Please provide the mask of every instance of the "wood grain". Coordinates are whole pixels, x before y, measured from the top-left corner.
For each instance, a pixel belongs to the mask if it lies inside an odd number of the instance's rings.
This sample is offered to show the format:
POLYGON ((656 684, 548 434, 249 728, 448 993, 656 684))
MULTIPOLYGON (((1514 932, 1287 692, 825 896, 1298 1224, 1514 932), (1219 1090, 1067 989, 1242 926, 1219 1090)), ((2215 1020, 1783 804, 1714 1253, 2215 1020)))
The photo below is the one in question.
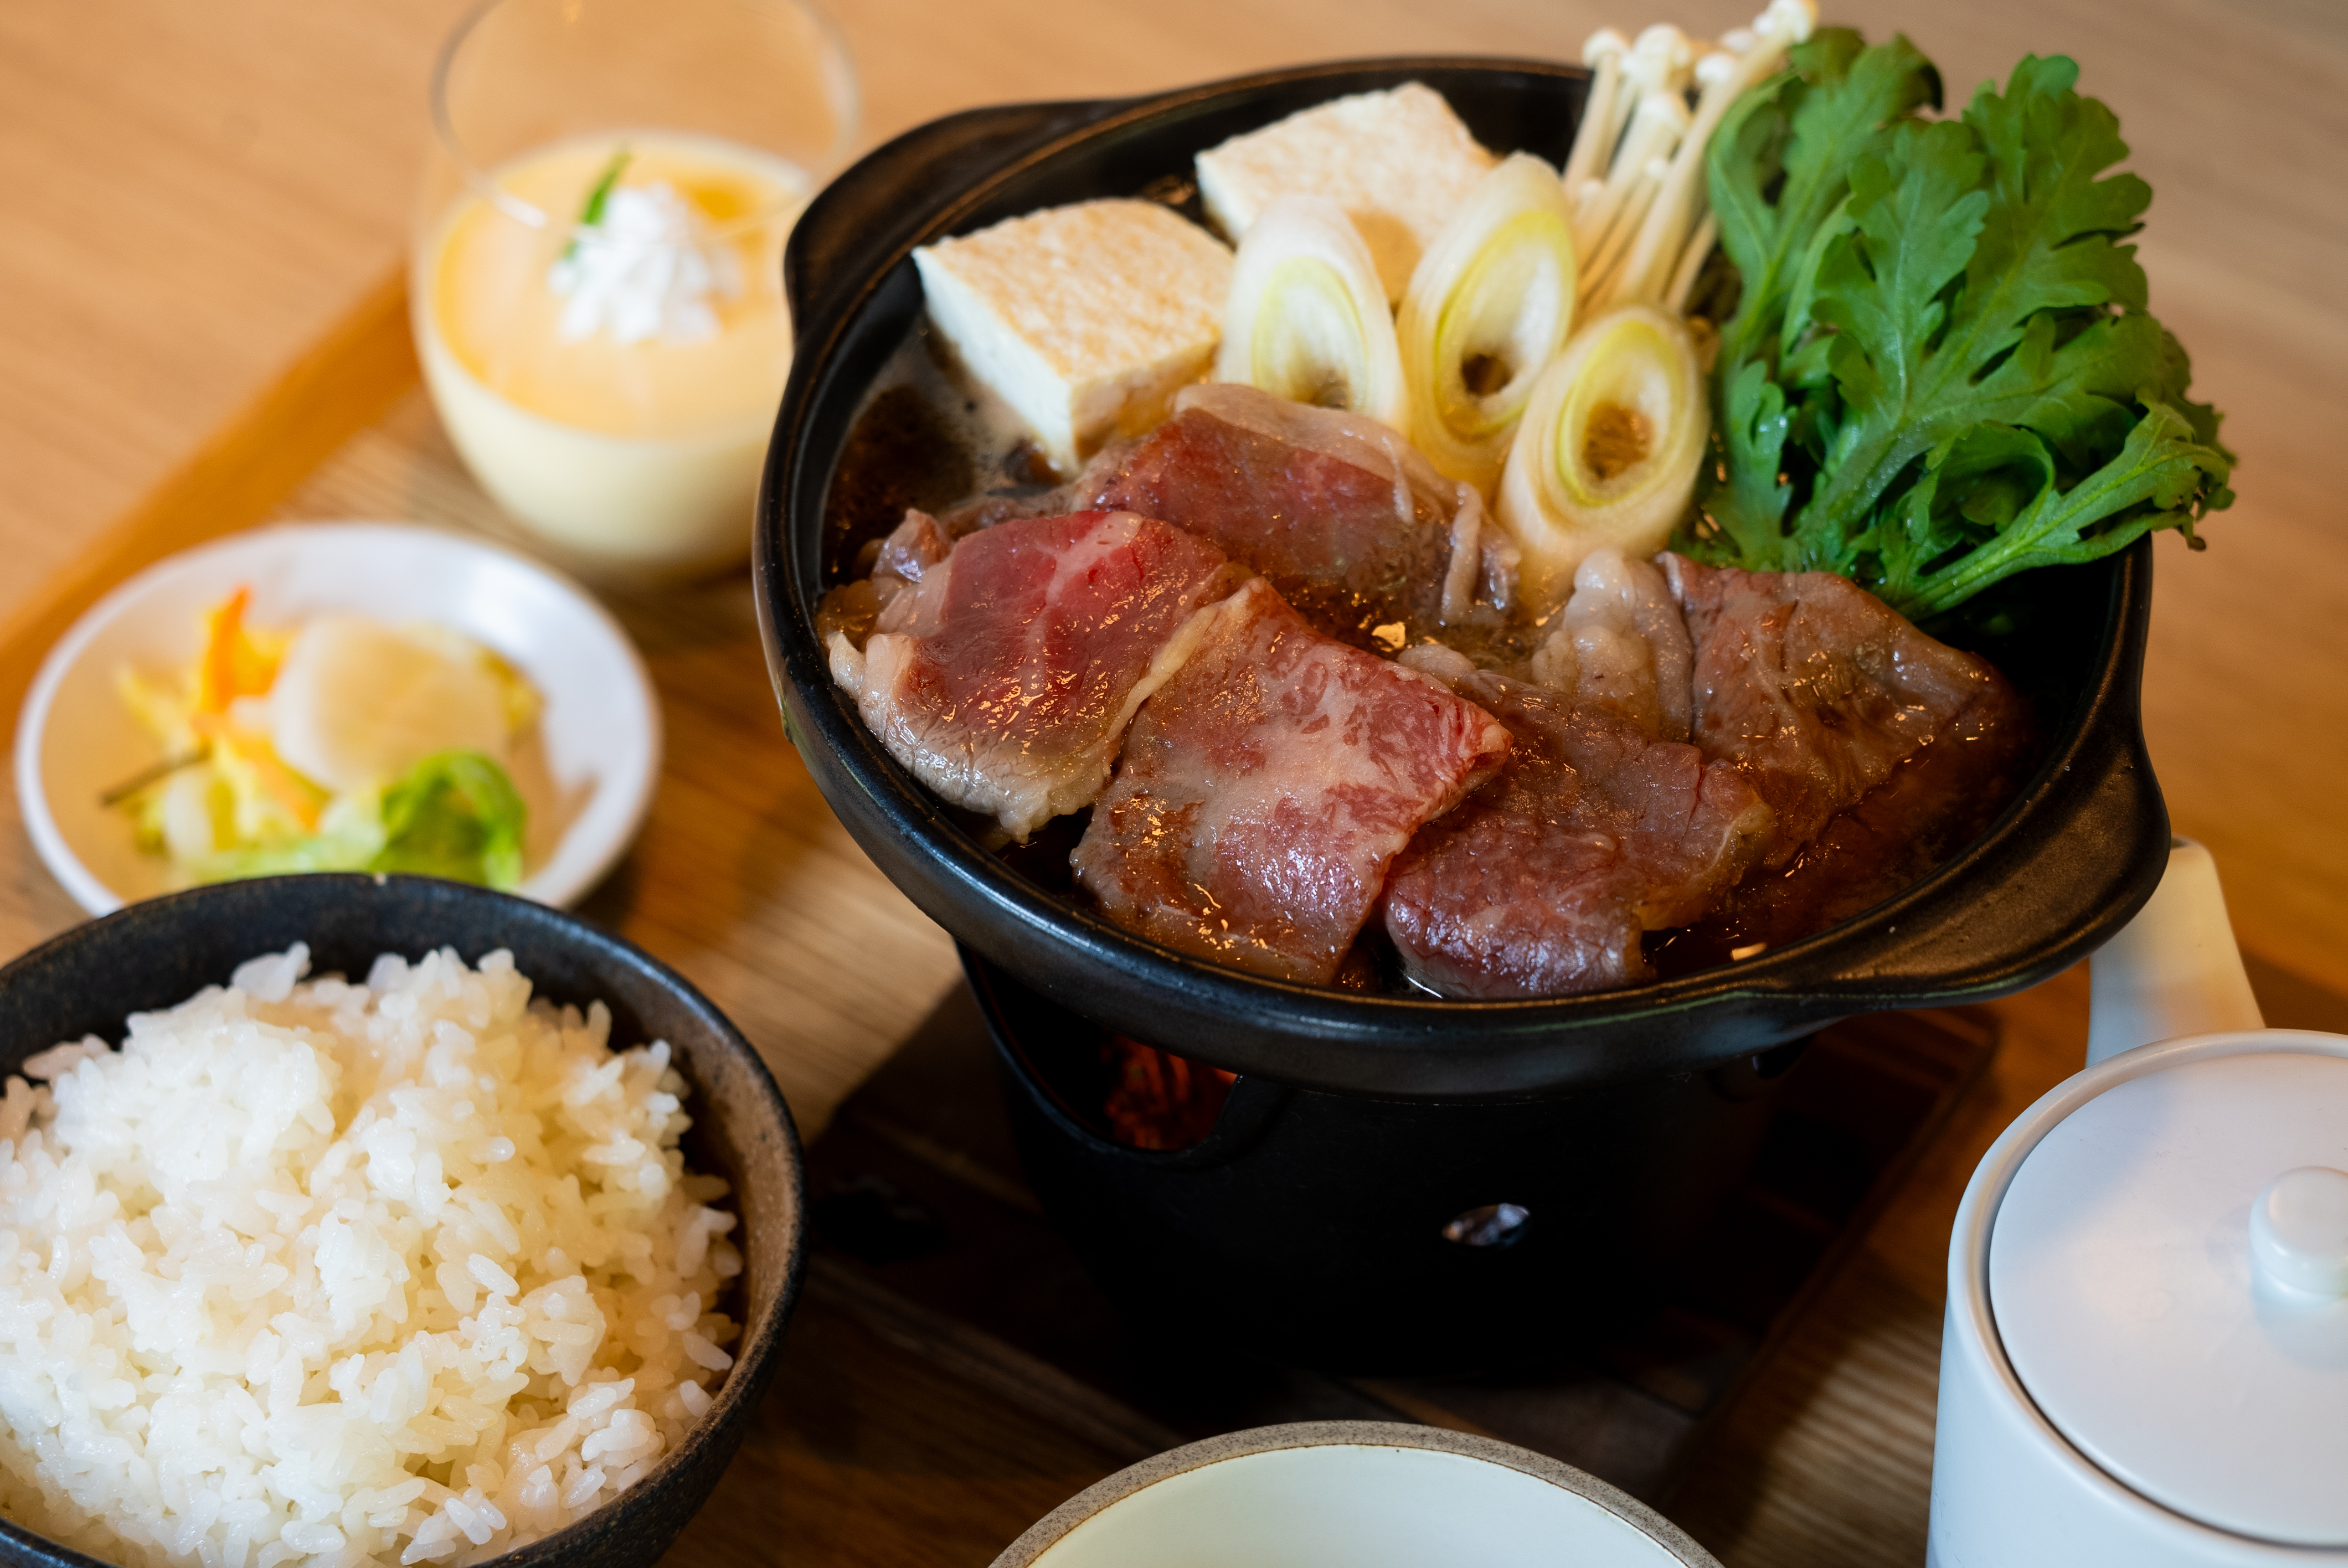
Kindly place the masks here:
POLYGON ((438 38, 465 7, 465 0, 217 0, 197 6, 139 0, 15 0, 0 8, 0 184, 8 210, 0 225, 0 617, 13 611, 105 529, 151 495, 341 323, 396 262, 424 135, 423 88, 438 38))
POLYGON ((89 605, 121 580, 166 555, 261 522, 327 458, 417 384, 418 370, 408 330, 405 283, 396 273, 380 281, 346 317, 209 439, 139 505, 85 544, 71 562, 39 580, 0 624, 0 723, 12 730, 17 705, 46 650, 89 605))
POLYGON ((742 1450, 712 1497, 664 1560, 668 1564, 884 1563, 901 1568, 977 1568, 1066 1498, 1140 1456, 1128 1443, 1086 1435, 1085 1423, 1046 1402, 1012 1398, 934 1357, 922 1337, 854 1296, 827 1289, 819 1266, 790 1326, 790 1349, 742 1450))

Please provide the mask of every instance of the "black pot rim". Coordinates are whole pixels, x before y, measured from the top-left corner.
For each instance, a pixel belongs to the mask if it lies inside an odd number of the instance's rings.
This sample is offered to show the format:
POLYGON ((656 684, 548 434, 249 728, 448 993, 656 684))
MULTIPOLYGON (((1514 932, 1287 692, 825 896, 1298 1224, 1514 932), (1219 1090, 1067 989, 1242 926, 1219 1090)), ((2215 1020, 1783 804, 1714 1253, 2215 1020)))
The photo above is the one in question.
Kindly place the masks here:
POLYGON ((915 128, 843 174, 802 220, 785 266, 804 329, 762 479, 755 534, 757 611, 786 726, 822 791, 861 845, 923 910, 991 960, 1101 1022, 1231 1070, 1357 1092, 1482 1097, 1696 1067, 1797 1035, 1854 1012, 1986 1000, 2047 979, 2101 944, 2150 897, 2164 861, 2168 825, 2142 739, 2137 702, 2150 607, 2150 538, 2085 571, 2107 574, 2100 643, 2090 678, 2035 774, 1987 832, 1923 879, 1863 915, 1754 959, 1622 990, 1488 1002, 1354 993, 1251 976, 1159 947, 1045 891, 986 851, 882 749, 831 682, 810 612, 824 588, 815 549, 836 447, 820 425, 864 385, 841 362, 850 331, 915 246, 968 225, 1008 188, 1106 138, 1177 132, 1200 108, 1305 87, 1326 96, 1421 75, 1502 73, 1581 81, 1580 68, 1536 61, 1431 57, 1331 63, 1248 76, 1136 99, 972 110, 915 128), (924 190, 922 177, 954 147, 1000 138, 959 189, 924 190), (839 231, 859 221, 861 205, 861 250, 839 231), (817 278, 826 264, 849 268, 846 278, 817 278))

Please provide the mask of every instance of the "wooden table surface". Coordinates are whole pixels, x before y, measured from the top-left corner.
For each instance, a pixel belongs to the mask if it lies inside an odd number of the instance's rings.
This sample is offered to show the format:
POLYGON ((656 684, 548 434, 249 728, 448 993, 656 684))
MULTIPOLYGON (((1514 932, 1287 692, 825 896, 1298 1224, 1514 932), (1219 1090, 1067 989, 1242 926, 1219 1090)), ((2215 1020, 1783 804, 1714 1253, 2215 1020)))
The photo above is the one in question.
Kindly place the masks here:
MULTIPOLYGON (((458 0, 215 0, 201 8, 137 0, 11 0, 0 20, 0 649, 20 641, 77 564, 98 559, 157 494, 205 495, 211 442, 394 271, 404 238, 430 54, 458 0)), ((2348 716, 2348 532, 2332 526, 2333 463, 2348 405, 2348 8, 2333 0, 2143 1, 2124 9, 2089 0, 1847 0, 1832 18, 1909 34, 1940 62, 1955 97, 2028 49, 2080 56, 2087 87, 2114 104, 2157 198, 2143 244, 2155 308, 2195 353, 2199 392, 2229 411, 2241 498, 2196 559, 2164 539, 2146 712, 2156 763, 2178 826, 2214 845, 2271 1021, 2338 1026, 2348 985, 2348 833, 2333 806, 2348 716)), ((1733 1564, 1919 1560, 1923 1501, 1912 1481, 1931 1444, 1930 1379, 1948 1227, 1963 1179, 1999 1129, 2080 1061, 2085 984, 2077 972, 2000 1006, 2007 1047, 1814 1313, 1723 1426, 1673 1512, 1733 1564)), ((869 143, 933 114, 992 99, 1114 95, 1310 56, 1416 51, 1570 54, 1592 26, 1651 18, 1553 0, 1203 0, 1161 8, 1085 0, 1047 9, 994 0, 859 0, 840 16, 865 69, 869 143)), ((1011 1460, 1013 1414, 978 1411, 941 1437, 919 1368, 886 1371, 901 1344, 817 1301, 784 1390, 808 1416, 756 1471, 839 1502, 788 1555, 804 1560, 981 1563, 1025 1521, 1115 1460, 1042 1436, 1011 1460)), ((803 778, 786 770, 755 779, 793 853, 855 888, 850 919, 816 908, 749 934, 721 930, 724 913, 618 889, 633 930, 748 1020, 811 1127, 952 981, 948 946, 858 857, 803 778)), ((31 857, 10 803, 0 817, 0 958, 64 927, 74 913, 31 857)), ((1703 32, 1744 22, 1746 0, 1687 0, 1673 19, 1703 32)), ((773 723, 770 712, 695 715, 714 740, 773 723)), ((687 834, 695 801, 664 799, 653 833, 687 834)), ((689 669, 697 646, 685 635, 654 654, 689 669)))

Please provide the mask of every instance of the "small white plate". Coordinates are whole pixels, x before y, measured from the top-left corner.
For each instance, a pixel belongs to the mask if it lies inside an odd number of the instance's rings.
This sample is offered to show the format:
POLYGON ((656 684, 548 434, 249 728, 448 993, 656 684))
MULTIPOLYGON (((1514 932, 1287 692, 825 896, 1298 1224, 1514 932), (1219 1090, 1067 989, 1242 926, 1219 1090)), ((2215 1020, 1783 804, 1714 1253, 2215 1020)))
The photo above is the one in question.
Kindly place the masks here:
POLYGON ((515 758, 515 782, 530 811, 521 895, 555 906, 569 905, 594 887, 631 844, 649 810, 662 757, 660 706, 643 661, 620 625, 585 592, 544 567, 485 542, 423 528, 388 523, 293 524, 244 532, 162 560, 120 585, 81 617, 45 660, 20 714, 15 747, 15 784, 26 825, 40 857, 83 909, 98 916, 173 887, 169 863, 138 850, 125 813, 99 804, 100 793, 160 761, 157 744, 117 692, 118 673, 127 665, 159 673, 183 668, 201 651, 202 613, 243 584, 253 591, 248 618, 258 626, 289 626, 323 610, 347 610, 395 623, 417 620, 443 625, 489 647, 524 674, 544 700, 534 739, 515 758))

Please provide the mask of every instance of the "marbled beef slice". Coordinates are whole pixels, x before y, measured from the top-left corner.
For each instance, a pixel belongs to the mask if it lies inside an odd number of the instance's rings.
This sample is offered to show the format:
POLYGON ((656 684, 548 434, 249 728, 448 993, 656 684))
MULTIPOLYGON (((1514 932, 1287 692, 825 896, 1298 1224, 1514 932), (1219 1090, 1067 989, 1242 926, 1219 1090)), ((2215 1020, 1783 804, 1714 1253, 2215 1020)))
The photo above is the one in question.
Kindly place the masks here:
POLYGON ((1270 579, 1284 599, 1319 630, 1357 647, 1388 653, 1438 630, 1471 608, 1482 579, 1482 538, 1481 503, 1437 473, 1393 431, 1358 415, 1292 404, 1246 387, 1218 384, 1188 389, 1178 405, 1180 412, 1109 463, 1097 463, 1078 484, 1083 505, 1134 510, 1197 532, 1270 579), (1464 547, 1464 580, 1453 569, 1455 550, 1464 547), (1462 539, 1457 523, 1462 505, 1472 507, 1462 539))
POLYGON ((1836 819, 1891 778, 1901 764, 1934 747, 1936 788, 1913 792, 1914 837, 1930 832, 1932 817, 1972 779, 1984 790, 1997 786, 2026 723, 2022 702, 2009 682, 1987 661, 1928 637, 1857 583, 1829 573, 1756 573, 1702 565, 1674 554, 1662 560, 1694 644, 1693 739, 1708 754, 1734 761, 1776 814, 1776 835, 1765 860, 1772 867, 1788 865, 1836 819))
POLYGON ((1508 755, 1509 735, 1490 715, 1435 681, 1317 633, 1261 578, 1216 608, 1210 629, 1184 667, 1148 700, 1129 733, 1115 782, 1100 800, 1073 859, 1077 879, 1112 919, 1168 946, 1277 978, 1328 984, 1377 901, 1390 863, 1423 825, 1448 809, 1508 755))
POLYGON ((1107 781, 1119 742, 1140 702, 1179 667, 1202 632, 1192 618, 1231 589, 1239 574, 1214 546, 1163 523, 1121 513, 1098 512, 1008 522, 963 538, 940 559, 942 541, 917 514, 882 549, 899 585, 880 610, 877 629, 860 650, 843 631, 829 639, 834 681, 853 695, 867 727, 931 790, 954 804, 992 815, 1020 842, 1045 821, 1089 804, 1107 781))
POLYGON ((1384 906, 1385 927, 1412 979, 1440 995, 1470 998, 1538 997, 1614 988, 1650 978, 1641 936, 1688 923, 1712 909, 1756 861, 1768 838, 1771 812, 1732 764, 1704 759, 1692 744, 1656 739, 1603 702, 1479 671, 1461 676, 1455 689, 1495 714, 1516 742, 1499 778, 1419 835, 1394 866, 1384 906))

